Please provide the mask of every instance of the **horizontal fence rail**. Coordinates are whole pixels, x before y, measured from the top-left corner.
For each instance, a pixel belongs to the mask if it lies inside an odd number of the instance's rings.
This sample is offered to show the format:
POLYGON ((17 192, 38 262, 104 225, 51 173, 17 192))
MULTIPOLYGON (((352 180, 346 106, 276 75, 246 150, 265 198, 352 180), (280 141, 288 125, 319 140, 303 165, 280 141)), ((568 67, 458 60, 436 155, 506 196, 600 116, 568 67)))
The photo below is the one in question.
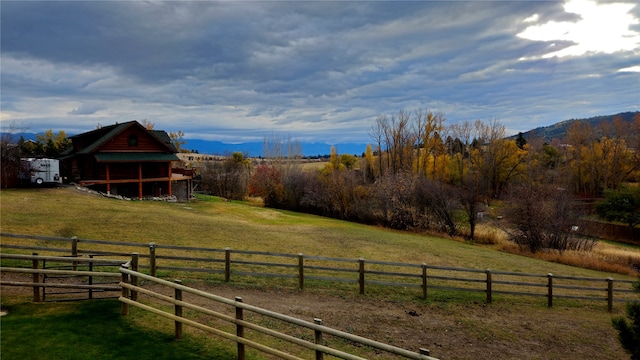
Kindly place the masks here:
MULTIPOLYGON (((75 294, 86 294, 88 299, 93 299, 98 293, 120 292, 121 288, 118 280, 121 276, 118 268, 127 260, 101 259, 76 257, 40 256, 36 253, 29 255, 0 253, 0 260, 4 260, 1 269, 3 277, 0 282, 4 286, 33 287, 33 302, 46 301, 47 297, 62 295, 64 300, 79 300, 75 294), (7 273, 20 274, 31 274, 31 281, 9 280, 5 280, 7 273), (6 261, 15 261, 16 266, 3 266, 6 261), (28 262, 32 264, 30 268, 17 266, 28 262), (97 268, 112 271, 96 271, 97 268)), ((127 261, 130 266, 136 256, 132 256, 132 261, 127 261)))
POLYGON ((416 289, 415 294, 425 299, 439 291, 453 291, 479 294, 486 303, 493 303, 495 295, 527 296, 545 298, 548 306, 553 307, 555 298, 606 303, 608 311, 612 311, 614 302, 640 301, 638 294, 633 291, 633 281, 609 278, 597 278, 564 276, 556 274, 532 274, 484 269, 474 269, 429 265, 425 263, 413 264, 361 259, 351 259, 256 251, 163 245, 153 242, 146 244, 110 241, 60 238, 0 233, 2 240, 0 247, 14 251, 33 250, 25 241, 32 241, 35 249, 47 249, 52 253, 65 252, 71 256, 121 256, 126 259, 130 254, 145 249, 139 255, 139 269, 145 269, 151 276, 164 277, 177 275, 196 278, 197 274, 209 274, 223 282, 241 281, 241 277, 273 278, 296 282, 294 286, 303 291, 311 284, 334 283, 356 284, 358 293, 365 294, 367 288, 377 290, 392 287, 416 289), (5 239, 15 239, 11 244, 5 239))
POLYGON ((134 306, 175 321, 175 337, 182 338, 182 323, 206 331, 237 343, 238 359, 245 360, 245 346, 251 347, 268 354, 277 356, 284 359, 304 359, 290 353, 264 344, 254 339, 250 339, 245 333, 245 329, 254 331, 306 349, 315 353, 315 359, 322 359, 325 354, 342 359, 366 359, 328 346, 322 335, 328 335, 343 339, 356 346, 365 346, 409 359, 438 360, 428 355, 429 351, 424 349, 414 352, 324 326, 321 319, 314 319, 314 322, 310 322, 243 303, 239 296, 232 300, 182 285, 180 281, 172 282, 148 275, 133 271, 123 267, 119 270, 123 273, 122 290, 122 295, 119 299, 122 303, 122 315, 129 315, 129 305, 134 306), (314 342, 289 334, 246 320, 245 311, 280 321, 301 328, 306 329, 314 334, 314 342), (183 293, 188 293, 232 307, 235 311, 235 316, 215 311, 198 305, 183 301, 183 293), (226 331, 191 319, 201 318, 197 316, 189 318, 182 315, 185 308, 201 314, 208 315, 235 325, 235 331, 226 331), (134 291, 169 303, 174 305, 173 312, 168 312, 152 305, 133 300, 129 296, 128 291, 134 291), (174 290, 174 297, 169 296, 130 284, 128 279, 132 277, 142 279, 174 290))

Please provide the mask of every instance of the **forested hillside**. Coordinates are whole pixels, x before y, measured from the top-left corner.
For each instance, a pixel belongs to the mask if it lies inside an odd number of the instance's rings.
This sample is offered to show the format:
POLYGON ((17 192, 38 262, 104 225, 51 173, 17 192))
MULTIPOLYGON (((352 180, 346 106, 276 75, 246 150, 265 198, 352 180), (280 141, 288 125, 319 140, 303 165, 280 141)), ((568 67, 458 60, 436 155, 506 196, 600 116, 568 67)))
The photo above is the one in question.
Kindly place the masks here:
MULTIPOLYGON (((535 137, 541 138, 548 142, 555 140, 563 140, 567 135, 569 129, 573 123, 578 122, 585 124, 587 124, 592 127, 595 127, 602 123, 612 123, 614 119, 619 119, 627 123, 632 123, 635 116, 637 116, 640 112, 625 112, 613 115, 599 116, 584 119, 572 119, 559 122, 549 126, 536 128, 523 133, 524 139, 531 139, 535 137)), ((510 138, 514 139, 518 136, 515 135, 510 138)))

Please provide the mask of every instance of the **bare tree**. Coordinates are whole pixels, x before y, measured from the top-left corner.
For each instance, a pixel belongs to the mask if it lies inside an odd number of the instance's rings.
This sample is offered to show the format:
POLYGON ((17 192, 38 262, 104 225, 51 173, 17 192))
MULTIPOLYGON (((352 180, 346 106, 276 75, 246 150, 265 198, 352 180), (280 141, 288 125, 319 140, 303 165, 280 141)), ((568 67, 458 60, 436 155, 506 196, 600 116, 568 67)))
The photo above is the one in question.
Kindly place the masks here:
POLYGON ((423 178, 418 178, 415 185, 413 200, 414 206, 427 216, 428 224, 426 224, 427 228, 433 228, 438 231, 448 234, 450 236, 455 236, 458 232, 454 215, 458 207, 458 200, 455 192, 455 188, 438 180, 423 178))
MULTIPOLYGON (((140 122, 141 125, 147 130, 154 130, 156 124, 146 119, 142 119, 140 122)), ((100 126, 102 125, 98 124, 98 128, 102 127, 100 126)))
POLYGON ((579 238, 573 229, 579 216, 572 204, 572 194, 568 191, 551 186, 532 183, 522 184, 511 188, 508 204, 506 208, 506 217, 512 228, 508 231, 511 240, 520 246, 534 253, 546 249, 562 252, 566 250, 581 250, 590 251, 596 242, 591 240, 579 238))
POLYGON ((203 190, 213 195, 235 200, 241 200, 246 196, 250 177, 251 164, 243 154, 235 151, 232 155, 223 160, 208 161, 201 167, 200 172, 202 179, 200 184, 203 190))
POLYGON ((177 151, 181 153, 184 152, 190 152, 182 147, 187 143, 184 139, 184 132, 180 130, 176 131, 178 132, 170 132, 169 135, 171 140, 177 151))
POLYGON ((263 149, 264 157, 274 162, 285 160, 285 159, 290 160, 298 159, 302 157, 302 146, 300 142, 292 139, 289 134, 285 137, 277 133, 273 133, 263 138, 263 149))
POLYGON ((458 149, 456 146, 451 146, 450 151, 450 155, 455 165, 457 182, 463 183, 465 180, 465 176, 468 171, 469 165, 469 154, 472 138, 473 131, 474 127, 470 121, 464 121, 459 123, 455 123, 449 126, 449 132, 453 138, 458 140, 460 145, 458 149))
POLYGON ((480 176, 479 171, 473 171, 467 176, 466 176, 457 188, 459 201, 467 216, 467 221, 469 225, 469 240, 473 241, 475 238, 475 231, 478 219, 477 215, 483 198, 485 194, 483 190, 486 186, 483 184, 484 178, 480 176))
POLYGON ((393 128, 392 130, 393 136, 393 150, 395 167, 393 166, 395 172, 402 171, 411 171, 413 163, 413 156, 415 149, 415 143, 416 139, 411 127, 411 117, 409 113, 403 110, 400 110, 396 116, 391 116, 393 128))
POLYGON ((382 145, 385 140, 385 136, 387 124, 387 119, 385 115, 378 115, 376 119, 369 132, 370 136, 376 145, 376 150, 378 158, 378 163, 377 176, 380 176, 383 172, 383 150, 382 145))

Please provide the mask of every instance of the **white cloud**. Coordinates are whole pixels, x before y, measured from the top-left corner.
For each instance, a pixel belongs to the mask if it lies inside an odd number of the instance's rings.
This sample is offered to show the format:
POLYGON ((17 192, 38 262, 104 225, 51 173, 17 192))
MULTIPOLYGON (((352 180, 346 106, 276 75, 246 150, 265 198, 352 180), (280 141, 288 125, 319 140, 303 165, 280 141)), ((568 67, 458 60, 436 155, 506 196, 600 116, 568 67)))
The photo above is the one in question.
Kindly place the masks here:
POLYGON ((547 53, 542 56, 544 58, 574 56, 578 56, 590 53, 612 53, 620 51, 631 51, 640 48, 640 32, 631 29, 640 22, 629 12, 637 5, 626 3, 609 3, 599 4, 586 0, 571 0, 564 4, 565 12, 579 15, 579 21, 550 21, 543 24, 530 26, 518 34, 519 37, 535 41, 556 42, 567 42, 571 44, 560 50, 547 53))
POLYGON ((640 72, 640 65, 636 65, 638 66, 633 66, 620 69, 619 72, 640 72))

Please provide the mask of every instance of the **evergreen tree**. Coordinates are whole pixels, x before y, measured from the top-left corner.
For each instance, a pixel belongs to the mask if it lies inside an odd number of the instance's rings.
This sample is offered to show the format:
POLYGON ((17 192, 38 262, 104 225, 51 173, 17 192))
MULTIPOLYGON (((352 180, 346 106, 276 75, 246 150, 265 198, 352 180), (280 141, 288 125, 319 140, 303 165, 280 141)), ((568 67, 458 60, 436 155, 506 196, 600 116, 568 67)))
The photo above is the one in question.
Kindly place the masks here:
POLYGON ((517 144, 518 148, 523 149, 526 144, 527 144, 527 140, 524 137, 522 132, 519 132, 516 139, 516 146, 517 144))
MULTIPOLYGON (((627 316, 630 320, 630 323, 623 317, 616 317, 612 319, 613 326, 618 332, 618 339, 623 347, 631 356, 631 360, 640 360, 640 303, 636 302, 627 304, 627 316)), ((640 293, 640 282, 634 284, 635 291, 640 293)))

